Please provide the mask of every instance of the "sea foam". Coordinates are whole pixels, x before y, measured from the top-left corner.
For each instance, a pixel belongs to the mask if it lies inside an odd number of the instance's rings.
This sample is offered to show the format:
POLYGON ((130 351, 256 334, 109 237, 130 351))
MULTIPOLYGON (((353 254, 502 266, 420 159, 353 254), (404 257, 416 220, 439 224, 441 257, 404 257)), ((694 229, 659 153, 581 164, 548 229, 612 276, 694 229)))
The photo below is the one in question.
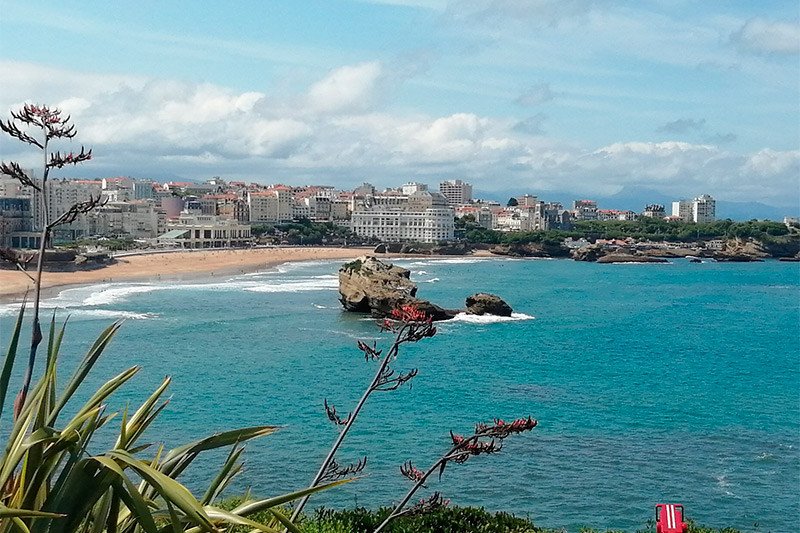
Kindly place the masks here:
POLYGON ((244 288, 247 291, 253 292, 276 293, 302 291, 335 290, 339 287, 336 279, 323 278, 323 279, 314 278, 313 279, 260 284, 256 286, 244 288))
POLYGON ((463 312, 458 314, 451 320, 456 321, 477 324, 489 324, 505 322, 512 322, 519 321, 532 320, 536 317, 522 313, 512 313, 511 317, 492 315, 476 315, 464 313, 463 312))

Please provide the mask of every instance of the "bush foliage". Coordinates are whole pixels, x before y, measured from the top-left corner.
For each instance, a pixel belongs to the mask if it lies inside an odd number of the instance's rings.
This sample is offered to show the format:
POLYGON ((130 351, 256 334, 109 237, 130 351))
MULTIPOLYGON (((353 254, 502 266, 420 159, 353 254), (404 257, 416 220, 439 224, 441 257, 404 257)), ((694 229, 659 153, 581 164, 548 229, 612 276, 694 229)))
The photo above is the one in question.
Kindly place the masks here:
POLYGON ((723 220, 701 224, 665 221, 660 219, 643 217, 635 221, 577 221, 572 230, 556 230, 525 232, 503 232, 486 229, 468 221, 462 224, 465 238, 470 242, 489 244, 515 244, 536 243, 551 244, 561 242, 564 238, 609 239, 623 239, 628 237, 656 241, 689 242, 717 239, 752 238, 765 242, 777 242, 790 238, 791 230, 780 222, 762 221, 736 222, 729 220, 723 220))

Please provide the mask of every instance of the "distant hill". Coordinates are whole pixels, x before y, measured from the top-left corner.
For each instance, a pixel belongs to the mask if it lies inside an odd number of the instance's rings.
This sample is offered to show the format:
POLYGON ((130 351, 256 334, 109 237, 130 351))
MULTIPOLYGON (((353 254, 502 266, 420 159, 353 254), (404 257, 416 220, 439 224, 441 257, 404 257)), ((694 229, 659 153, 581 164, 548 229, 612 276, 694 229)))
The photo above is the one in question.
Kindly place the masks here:
MULTIPOLYGON (((664 194, 656 190, 636 187, 625 187, 619 192, 610 196, 590 196, 589 198, 597 201, 600 208, 627 210, 641 212, 647 204, 661 204, 665 206, 668 214, 671 210, 671 202, 679 199, 673 196, 664 194)), ((746 220, 757 219, 766 219, 780 221, 786 216, 800 216, 800 204, 793 206, 777 206, 756 202, 736 202, 717 200, 716 207, 718 219, 746 220)), ((575 199, 587 198, 587 195, 567 192, 544 192, 539 195, 542 200, 562 202, 566 209, 570 207, 575 199)), ((495 191, 487 191, 475 190, 474 197, 492 199, 505 204, 510 197, 523 194, 528 191, 513 190, 495 191)))

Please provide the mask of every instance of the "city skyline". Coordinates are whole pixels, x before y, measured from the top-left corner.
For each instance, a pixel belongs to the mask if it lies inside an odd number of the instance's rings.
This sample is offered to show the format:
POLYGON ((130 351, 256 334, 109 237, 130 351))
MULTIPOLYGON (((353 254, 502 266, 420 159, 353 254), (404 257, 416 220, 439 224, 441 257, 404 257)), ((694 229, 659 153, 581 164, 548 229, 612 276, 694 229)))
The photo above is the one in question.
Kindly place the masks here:
MULTIPOLYGON (((0 63, 5 74, 0 100, 4 112, 26 101, 57 105, 73 115, 81 142, 95 149, 96 160, 65 175, 86 177, 120 175, 165 179, 263 179, 267 182, 321 183, 348 189, 365 180, 380 186, 411 180, 465 179, 481 192, 526 191, 608 197, 627 189, 650 189, 676 198, 711 190, 721 201, 754 201, 798 210, 800 35, 797 5, 791 2, 731 3, 721 6, 689 1, 625 3, 581 1, 403 1, 275 3, 245 2, 192 9, 190 3, 106 5, 98 2, 62 3, 56 6, 0 0, 4 31, 0 39, 0 63)), ((28 163, 33 155, 4 138, 0 143, 0 158, 28 163)))

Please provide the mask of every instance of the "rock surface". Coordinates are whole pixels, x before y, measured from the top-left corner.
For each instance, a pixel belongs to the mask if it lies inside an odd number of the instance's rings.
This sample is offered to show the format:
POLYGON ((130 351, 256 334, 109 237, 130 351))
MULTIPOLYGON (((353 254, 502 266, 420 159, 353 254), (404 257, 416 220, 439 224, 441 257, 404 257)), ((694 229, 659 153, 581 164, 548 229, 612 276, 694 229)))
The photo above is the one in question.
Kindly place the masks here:
POLYGON ((770 255, 764 249, 761 243, 750 240, 731 239, 725 242, 724 247, 713 256, 717 261, 724 262, 759 262, 770 255))
POLYGON ((542 257, 546 258, 569 257, 570 253, 568 249, 559 244, 545 243, 516 243, 514 244, 496 245, 489 248, 489 252, 496 255, 515 257, 542 257))
POLYGON ((576 249, 571 252, 572 258, 577 261, 596 261, 605 254, 601 245, 593 244, 576 249))
MULTIPOLYGON (((80 254, 74 250, 46 250, 44 258, 43 271, 50 272, 74 272, 100 269, 115 263, 115 259, 106 253, 84 253, 80 254)), ((3 247, 0 251, 0 269, 16 270, 18 264, 25 266, 29 270, 35 269, 38 257, 38 251, 32 250, 17 250, 3 247)))
MULTIPOLYGON (((435 321, 451 319, 461 311, 443 308, 426 300, 417 298, 417 286, 410 279, 410 271, 381 261, 371 256, 363 256, 339 268, 339 285, 340 301, 346 311, 369 313, 376 318, 388 317, 394 309, 404 305, 412 305, 432 317, 435 321)), ((480 293, 467 298, 468 314, 494 314, 504 316, 511 316, 511 307, 497 296, 480 293)))
POLYGON ((642 255, 624 254, 616 253, 618 254, 609 254, 598 258, 596 262, 608 264, 615 263, 668 263, 668 260, 662 257, 655 257, 642 255))
POLYGON ((404 305, 412 305, 425 312, 435 320, 443 320, 455 317, 457 311, 447 310, 416 297, 417 287, 410 279, 410 270, 388 264, 370 256, 363 256, 342 266, 339 271, 339 284, 340 300, 346 311, 364 312, 380 318, 389 316, 392 310, 404 305))
POLYGON ((484 315, 486 314, 509 317, 512 313, 512 308, 503 300, 498 296, 486 293, 478 293, 466 298, 466 313, 474 315, 484 315))
POLYGON ((347 311, 371 312, 375 309, 381 309, 385 308, 387 313, 406 300, 414 298, 417 290, 416 285, 410 281, 410 270, 386 264, 371 256, 363 256, 342 266, 339 271, 339 284, 340 300, 347 311))

